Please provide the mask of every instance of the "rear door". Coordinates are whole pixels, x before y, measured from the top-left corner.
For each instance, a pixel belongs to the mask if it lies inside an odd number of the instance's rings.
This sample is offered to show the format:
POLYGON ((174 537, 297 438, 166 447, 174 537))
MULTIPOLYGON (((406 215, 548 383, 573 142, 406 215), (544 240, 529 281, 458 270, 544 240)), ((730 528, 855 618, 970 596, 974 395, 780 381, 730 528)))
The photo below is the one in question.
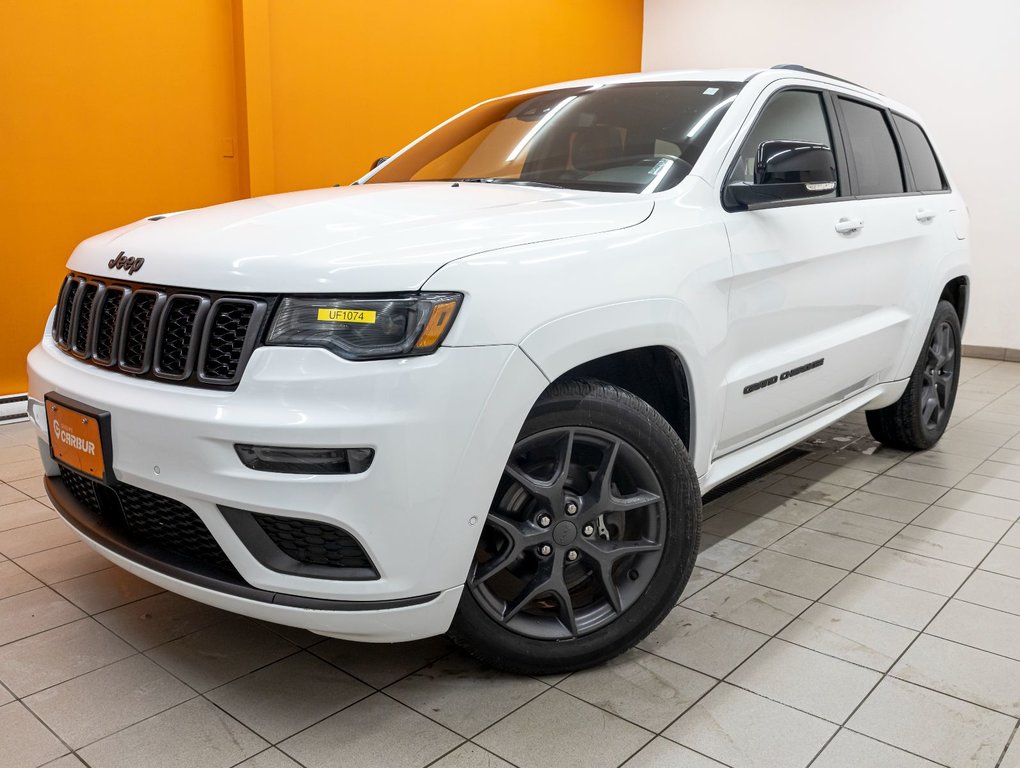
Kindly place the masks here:
POLYGON ((786 86, 767 93, 765 104, 744 134, 724 184, 746 178, 759 143, 768 140, 806 140, 832 147, 837 157, 838 191, 829 197, 790 202, 765 209, 729 211, 725 218, 734 267, 729 312, 730 365, 727 378, 724 423, 715 455, 723 455, 813 415, 884 379, 909 330, 909 314, 904 307, 904 284, 921 252, 910 202, 906 200, 908 185, 888 112, 819 88, 786 86))

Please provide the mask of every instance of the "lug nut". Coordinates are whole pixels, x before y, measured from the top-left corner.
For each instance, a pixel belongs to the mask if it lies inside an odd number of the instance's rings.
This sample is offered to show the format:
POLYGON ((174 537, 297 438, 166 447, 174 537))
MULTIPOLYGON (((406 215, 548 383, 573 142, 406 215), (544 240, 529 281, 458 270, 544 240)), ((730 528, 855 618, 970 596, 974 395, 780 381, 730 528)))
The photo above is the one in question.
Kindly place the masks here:
POLYGON ((565 510, 567 515, 573 515, 577 513, 578 507, 576 503, 571 501, 566 504, 565 510))
POLYGON ((551 518, 548 514, 543 514, 538 517, 537 523, 542 527, 546 528, 550 526, 551 522, 551 518))
POLYGON ((577 560, 578 556, 578 552, 572 549, 567 552, 566 556, 567 560, 572 561, 577 560))
POLYGON ((584 536, 592 536, 594 533, 594 527, 592 524, 584 525, 583 532, 582 530, 584 536))
POLYGON ((552 552, 552 547, 548 544, 543 544, 539 549, 540 554, 544 556, 549 556, 552 552))

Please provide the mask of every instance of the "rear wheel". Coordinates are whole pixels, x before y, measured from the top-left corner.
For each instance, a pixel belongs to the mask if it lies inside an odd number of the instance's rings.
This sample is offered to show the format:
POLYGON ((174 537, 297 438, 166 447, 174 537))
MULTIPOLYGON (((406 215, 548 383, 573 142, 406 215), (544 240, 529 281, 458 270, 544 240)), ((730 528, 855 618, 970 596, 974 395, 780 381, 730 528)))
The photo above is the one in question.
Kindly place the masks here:
POLYGON ((938 305, 924 345, 903 395, 896 403, 881 409, 866 412, 868 426, 874 438, 891 447, 907 450, 924 450, 930 448, 940 439, 948 424, 954 404, 958 382, 961 337, 959 319, 951 302, 941 300, 938 305))
POLYGON ((632 394, 600 381, 571 381, 555 385, 534 407, 515 445, 493 499, 451 633, 455 641, 488 664, 515 672, 540 674, 573 670, 599 663, 633 646, 661 621, 678 599, 694 565, 700 527, 700 495, 694 470, 678 436, 654 409, 632 394))

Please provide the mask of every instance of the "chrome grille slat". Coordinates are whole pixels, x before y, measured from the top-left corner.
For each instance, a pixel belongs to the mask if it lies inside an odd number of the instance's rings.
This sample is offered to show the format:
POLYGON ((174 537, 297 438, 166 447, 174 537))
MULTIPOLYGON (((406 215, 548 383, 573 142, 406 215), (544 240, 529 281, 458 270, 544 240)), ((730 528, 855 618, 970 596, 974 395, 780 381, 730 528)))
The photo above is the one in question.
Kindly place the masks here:
POLYGON ((72 273, 62 282, 51 330, 54 341, 61 350, 82 360, 122 373, 176 384, 223 389, 235 388, 251 353, 261 338, 262 327, 269 310, 278 301, 276 296, 256 297, 224 295, 126 282, 108 282, 101 278, 72 273))

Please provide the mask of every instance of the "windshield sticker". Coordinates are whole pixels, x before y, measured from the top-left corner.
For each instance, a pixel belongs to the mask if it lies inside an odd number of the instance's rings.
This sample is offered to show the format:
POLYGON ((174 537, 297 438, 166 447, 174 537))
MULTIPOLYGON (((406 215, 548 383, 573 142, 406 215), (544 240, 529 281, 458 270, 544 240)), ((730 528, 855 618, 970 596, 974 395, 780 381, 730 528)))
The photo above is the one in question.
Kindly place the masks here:
POLYGON ((715 87, 710 87, 703 90, 703 95, 714 95, 718 93, 719 89, 715 87))

